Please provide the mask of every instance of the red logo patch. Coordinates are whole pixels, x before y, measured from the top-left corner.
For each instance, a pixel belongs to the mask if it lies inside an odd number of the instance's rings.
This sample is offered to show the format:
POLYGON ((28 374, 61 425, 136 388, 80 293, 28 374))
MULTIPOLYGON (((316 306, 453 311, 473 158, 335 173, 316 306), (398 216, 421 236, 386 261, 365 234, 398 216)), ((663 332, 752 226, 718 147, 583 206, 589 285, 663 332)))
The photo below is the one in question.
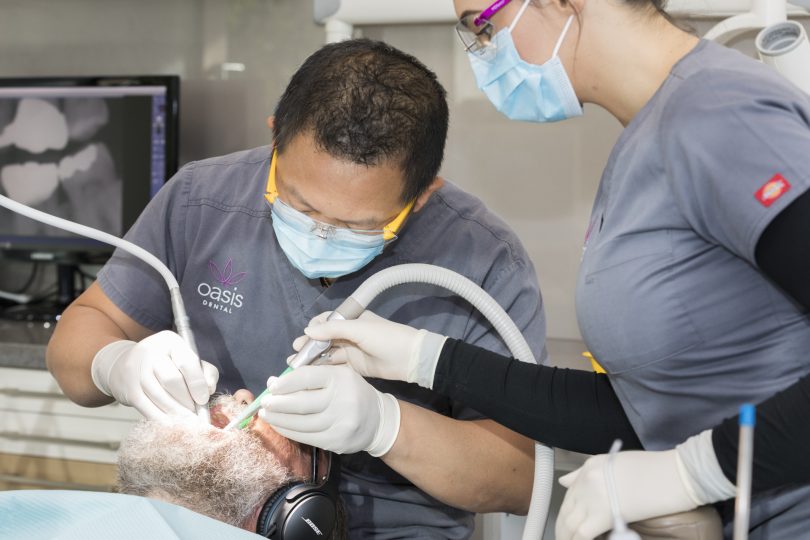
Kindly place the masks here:
POLYGON ((764 207, 769 207, 785 193, 791 188, 790 184, 781 174, 777 174, 772 178, 755 193, 756 198, 764 207))

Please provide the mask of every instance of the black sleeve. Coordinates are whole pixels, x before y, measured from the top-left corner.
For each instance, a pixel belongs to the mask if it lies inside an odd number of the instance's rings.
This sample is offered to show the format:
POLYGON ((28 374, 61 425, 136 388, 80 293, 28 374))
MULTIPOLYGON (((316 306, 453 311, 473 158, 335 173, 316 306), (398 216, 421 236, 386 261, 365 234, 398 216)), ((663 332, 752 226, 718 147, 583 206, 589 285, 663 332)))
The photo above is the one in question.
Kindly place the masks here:
MULTIPOLYGON (((807 453, 810 448, 810 376, 806 376, 793 385, 758 405, 754 441, 753 491, 760 491, 797 483, 810 483, 810 463, 807 459, 807 453)), ((789 294, 806 310, 810 310, 810 190, 798 198, 778 215, 766 229, 757 243, 755 258, 762 272, 789 294)), ((738 442, 738 416, 726 420, 714 429, 712 435, 713 446, 723 473, 732 482, 736 482, 738 442)))
POLYGON ((606 453, 616 438, 623 440, 623 449, 642 449, 641 445, 607 377, 593 372, 556 368, 522 362, 449 338, 443 347, 434 376, 433 390, 459 401, 511 429, 535 440, 551 446, 589 454, 606 453))
MULTIPOLYGON (((754 493, 791 484, 810 484, 810 463, 806 457, 810 448, 810 422, 807 417, 810 412, 810 376, 806 376, 790 387, 776 394, 757 406, 754 436, 754 460, 752 486, 754 493)), ((734 417, 726 420, 713 429, 712 436, 713 446, 723 473, 731 482, 736 483, 737 454, 739 429, 738 418, 734 417)))

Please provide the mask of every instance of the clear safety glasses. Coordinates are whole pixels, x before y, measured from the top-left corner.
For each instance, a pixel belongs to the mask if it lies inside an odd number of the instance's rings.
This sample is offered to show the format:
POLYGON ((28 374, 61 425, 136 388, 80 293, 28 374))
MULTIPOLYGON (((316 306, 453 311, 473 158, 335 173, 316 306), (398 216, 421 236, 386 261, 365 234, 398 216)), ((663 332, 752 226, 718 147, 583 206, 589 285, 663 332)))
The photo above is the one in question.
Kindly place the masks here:
MULTIPOLYGON (((482 57, 487 57, 494 53, 495 47, 493 40, 496 30, 490 19, 512 0, 498 0, 481 12, 465 14, 456 25, 456 31, 466 51, 482 57)), ((520 10, 510 25, 509 30, 511 31, 528 6, 530 0, 524 0, 520 10)))
POLYGON ((363 230, 340 227, 315 220, 294 209, 279 199, 276 184, 276 150, 274 149, 264 198, 272 205, 276 205, 278 214, 286 221, 296 225, 298 230, 306 228, 320 238, 352 243, 364 243, 363 235, 373 240, 381 235, 386 243, 395 240, 399 231, 414 205, 415 201, 409 202, 395 218, 381 229, 377 230, 363 230))

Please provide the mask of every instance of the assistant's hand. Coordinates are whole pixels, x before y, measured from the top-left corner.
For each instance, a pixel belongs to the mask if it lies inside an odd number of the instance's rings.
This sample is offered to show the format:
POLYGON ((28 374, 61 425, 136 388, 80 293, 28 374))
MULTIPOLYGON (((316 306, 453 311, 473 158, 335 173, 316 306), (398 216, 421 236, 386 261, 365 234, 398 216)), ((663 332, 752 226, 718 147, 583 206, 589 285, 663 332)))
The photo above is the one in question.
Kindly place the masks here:
POLYGON ((170 331, 163 331, 136 342, 123 340, 108 344, 95 355, 91 367, 92 380, 99 390, 124 405, 132 406, 147 418, 153 420, 162 419, 169 415, 194 415, 195 404, 206 404, 211 394, 215 391, 219 373, 213 365, 203 361, 202 366, 198 357, 178 334, 170 331))
POLYGON ((399 404, 394 396, 379 392, 350 367, 343 365, 324 365, 320 366, 304 366, 279 378, 271 377, 268 381, 268 388, 272 394, 262 400, 259 416, 279 433, 290 439, 340 454, 366 451, 377 458, 388 452, 396 440, 400 424, 400 413, 399 404))
MULTIPOLYGON (((427 388, 432 388, 435 369, 446 337, 441 335, 386 320, 369 311, 364 311, 357 320, 339 320, 325 321, 330 313, 324 313, 313 319, 305 330, 308 337, 319 340, 333 340, 333 346, 329 356, 332 363, 349 363, 355 371, 365 376, 416 383, 427 388)), ((294 342, 293 347, 298 351, 303 345, 304 341, 303 336, 294 342)))
MULTIPOLYGON (((621 516, 628 523, 690 510, 699 506, 689 495, 680 467, 676 450, 660 452, 630 451, 617 453, 613 467, 614 480, 621 516)), ((588 459, 582 467, 560 479, 560 483, 568 489, 556 523, 556 539, 561 540, 589 540, 612 528, 612 514, 607 489, 605 470, 608 455, 598 455, 588 459)))

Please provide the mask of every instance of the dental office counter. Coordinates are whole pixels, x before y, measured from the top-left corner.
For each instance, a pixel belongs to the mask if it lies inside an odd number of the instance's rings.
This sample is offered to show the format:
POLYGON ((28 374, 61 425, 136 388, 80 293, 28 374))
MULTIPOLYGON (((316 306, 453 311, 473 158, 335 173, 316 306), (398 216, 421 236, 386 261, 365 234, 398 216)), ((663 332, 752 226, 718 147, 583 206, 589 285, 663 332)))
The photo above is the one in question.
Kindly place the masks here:
MULTIPOLYGON (((110 489, 115 481, 115 456, 120 441, 140 415, 133 409, 116 404, 98 408, 83 408, 68 400, 61 392, 45 366, 45 350, 53 328, 42 323, 0 321, 0 490, 21 488, 110 489)), ((549 339, 548 347, 552 365, 581 369, 590 369, 589 362, 580 356, 585 346, 577 340, 549 339)), ((579 467, 583 459, 582 455, 557 450, 556 454, 558 474, 579 467)))
POLYGON ((45 349, 53 329, 40 323, 11 322, 0 320, 0 490, 24 488, 41 489, 45 488, 111 490, 115 482, 115 458, 119 442, 139 416, 136 411, 119 405, 97 408, 84 408, 73 403, 64 396, 45 367, 45 349))

